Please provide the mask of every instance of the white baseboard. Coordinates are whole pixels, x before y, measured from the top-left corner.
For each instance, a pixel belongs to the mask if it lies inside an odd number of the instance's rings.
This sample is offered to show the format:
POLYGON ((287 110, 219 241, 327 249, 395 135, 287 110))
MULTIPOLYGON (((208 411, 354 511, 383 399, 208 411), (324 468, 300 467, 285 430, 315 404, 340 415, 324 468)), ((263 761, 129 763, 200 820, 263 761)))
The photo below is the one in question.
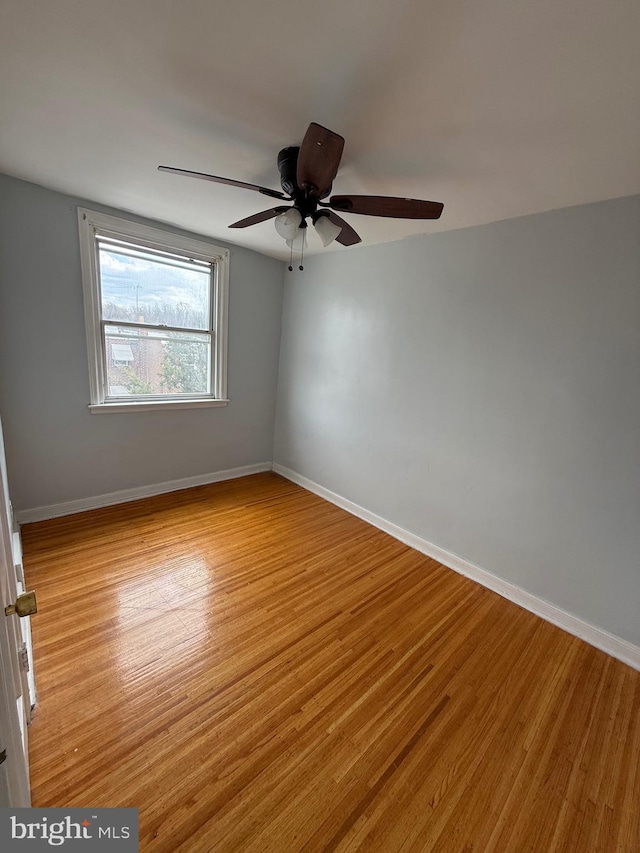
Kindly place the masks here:
POLYGON ((253 474, 272 470, 272 462, 263 462, 212 473, 174 480, 156 484, 117 491, 92 497, 15 512, 15 519, 20 524, 30 523, 82 512, 170 492, 237 478, 253 474))
POLYGON ((273 471, 373 525, 420 552, 436 560, 445 566, 473 580, 540 617, 640 671, 640 647, 607 632, 567 612, 551 603, 434 544, 379 516, 282 465, 274 462, 273 471))

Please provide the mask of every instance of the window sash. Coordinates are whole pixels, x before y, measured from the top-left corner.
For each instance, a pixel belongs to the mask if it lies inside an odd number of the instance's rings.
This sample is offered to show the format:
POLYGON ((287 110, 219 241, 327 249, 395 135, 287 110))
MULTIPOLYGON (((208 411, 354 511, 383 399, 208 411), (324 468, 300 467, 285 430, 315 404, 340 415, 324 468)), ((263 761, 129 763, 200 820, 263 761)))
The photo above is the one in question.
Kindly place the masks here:
MULTIPOLYGON (((103 392, 105 402, 120 402, 141 400, 208 399, 212 397, 214 347, 215 333, 207 330, 177 328, 165 326, 151 326, 143 324, 125 323, 110 321, 101 321, 101 334, 104 363, 104 387, 103 392), (192 391, 188 392, 170 391, 157 394, 153 393, 145 393, 120 395, 110 393, 108 339, 118 338, 129 341, 136 338, 141 342, 195 343, 207 346, 206 377, 206 389, 202 391, 192 391), (108 329, 119 329, 123 327, 133 331, 139 330, 145 334, 138 335, 121 335, 108 329), (181 337, 173 337, 165 333, 175 330, 181 337), (148 335, 148 331, 155 331, 160 334, 148 335), (194 340, 192 336, 197 336, 200 340, 194 340)), ((115 367, 130 366, 116 363, 116 359, 112 357, 111 361, 115 367)))
MULTIPOLYGON (((123 252, 119 253, 132 257, 139 257, 143 254, 153 255, 153 262, 167 263, 169 266, 180 269, 195 269, 208 274, 207 310, 205 313, 207 317, 207 326, 199 327, 201 331, 213 331, 214 325, 213 309, 216 283, 216 275, 215 262, 210 261, 206 262, 192 259, 186 255, 171 254, 153 249, 149 249, 141 243, 121 240, 118 245, 127 247, 132 250, 130 254, 123 252), (178 265, 175 260, 183 260, 185 265, 178 265), (136 255, 136 249, 144 250, 136 255)), ((103 315, 103 305, 102 268, 100 256, 101 246, 116 244, 114 238, 108 238, 112 242, 105 245, 105 239, 100 231, 95 230, 95 251, 99 293, 99 300, 98 304, 101 322, 108 322, 122 324, 129 322, 114 319, 108 320, 103 315)), ((155 324, 137 320, 134 325, 146 325, 152 327, 163 324, 155 324)))

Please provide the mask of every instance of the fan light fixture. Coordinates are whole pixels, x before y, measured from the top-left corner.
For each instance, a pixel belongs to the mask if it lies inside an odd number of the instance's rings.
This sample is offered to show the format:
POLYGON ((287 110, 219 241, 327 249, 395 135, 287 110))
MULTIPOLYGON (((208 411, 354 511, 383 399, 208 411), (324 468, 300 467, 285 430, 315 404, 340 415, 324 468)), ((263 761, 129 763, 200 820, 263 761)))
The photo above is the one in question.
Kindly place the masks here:
POLYGON ((305 228, 298 227, 295 235, 293 239, 287 239, 286 242, 288 247, 294 252, 303 252, 307 247, 307 229, 305 228))
MULTIPOLYGON (((307 247, 307 229, 300 212, 294 207, 276 216, 274 222, 277 233, 286 241, 288 247, 294 251, 304 251, 307 247)), ((342 228, 331 221, 327 214, 321 213, 313 217, 315 229, 324 247, 328 246, 341 234, 342 228)))
POLYGON ((302 221, 302 217, 299 211, 294 208, 292 208, 279 215, 275 219, 275 227, 278 234, 289 243, 289 241, 294 241, 298 235, 302 221))
POLYGON ((326 214, 320 214, 315 220, 314 225, 324 247, 329 246, 338 237, 342 230, 342 228, 332 222, 326 214))

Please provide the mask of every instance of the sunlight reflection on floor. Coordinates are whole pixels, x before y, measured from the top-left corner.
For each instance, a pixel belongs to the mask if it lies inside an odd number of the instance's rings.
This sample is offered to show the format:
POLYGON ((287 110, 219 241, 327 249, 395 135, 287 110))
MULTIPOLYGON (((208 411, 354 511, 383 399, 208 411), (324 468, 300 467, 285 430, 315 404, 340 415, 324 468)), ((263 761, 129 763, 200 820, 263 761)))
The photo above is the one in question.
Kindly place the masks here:
POLYGON ((210 638, 208 624, 211 617, 210 596, 213 586, 210 568, 204 558, 190 557, 162 563, 145 571, 142 576, 132 578, 117 588, 117 607, 115 618, 119 634, 115 664, 121 675, 123 686, 131 685, 131 676, 143 669, 152 668, 155 672, 180 666, 185 657, 210 638))

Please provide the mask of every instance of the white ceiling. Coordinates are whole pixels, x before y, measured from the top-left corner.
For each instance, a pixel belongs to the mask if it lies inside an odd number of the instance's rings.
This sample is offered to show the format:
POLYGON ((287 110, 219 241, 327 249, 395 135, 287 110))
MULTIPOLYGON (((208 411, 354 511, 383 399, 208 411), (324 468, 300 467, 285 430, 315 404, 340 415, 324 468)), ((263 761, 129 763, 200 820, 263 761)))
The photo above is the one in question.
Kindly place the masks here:
MULTIPOLYGON (((158 173, 155 167, 165 164, 280 188, 275 159, 279 148, 300 142, 309 121, 319 122, 346 137, 345 151, 334 192, 397 195, 441 201, 446 205, 438 223, 347 216, 367 244, 473 225, 555 208, 640 192, 640 2, 634 0, 282 0, 1 0, 0 21, 0 171, 283 258, 287 250, 270 221, 242 231, 228 231, 227 224, 276 203, 250 191, 158 173)), ((313 234, 312 250, 326 252, 313 234)))

